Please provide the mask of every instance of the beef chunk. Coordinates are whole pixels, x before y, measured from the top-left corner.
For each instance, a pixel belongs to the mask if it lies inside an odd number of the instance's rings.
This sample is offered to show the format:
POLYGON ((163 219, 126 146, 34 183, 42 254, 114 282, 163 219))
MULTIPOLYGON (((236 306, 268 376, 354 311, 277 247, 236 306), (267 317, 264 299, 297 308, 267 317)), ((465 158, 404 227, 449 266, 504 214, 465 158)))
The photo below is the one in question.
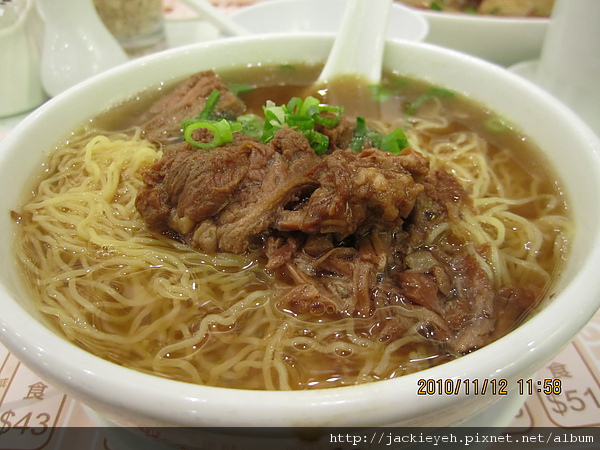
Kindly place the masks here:
POLYGON ((356 122, 344 117, 343 116, 335 127, 328 127, 317 124, 316 130, 328 137, 329 141, 329 148, 332 152, 337 149, 348 149, 354 136, 356 126, 356 122))
POLYGON ((248 250, 252 237, 259 235, 269 227, 275 214, 315 183, 306 177, 306 171, 317 164, 314 153, 305 138, 297 139, 298 133, 291 130, 280 130, 276 139, 270 144, 262 144, 255 139, 236 133, 234 141, 212 150, 199 150, 185 143, 167 150, 163 156, 150 168, 145 177, 146 184, 137 195, 136 206, 151 228, 161 232, 169 230, 178 234, 192 246, 205 251, 222 251, 242 253, 248 250), (291 146, 286 140, 298 141, 303 145, 291 146))
POLYGON ((164 96, 149 108, 147 112, 143 114, 139 121, 147 139, 165 143, 181 138, 181 124, 183 120, 197 117, 204 108, 207 97, 216 89, 221 93, 219 101, 216 107, 216 113, 220 116, 234 118, 243 113, 245 109, 244 105, 234 94, 229 91, 220 78, 213 71, 205 71, 193 75, 180 84, 168 95, 164 96))
POLYGON ((423 188, 423 194, 418 197, 412 210, 408 228, 410 232, 413 246, 416 247, 425 240, 429 233, 440 224, 446 222, 457 223, 461 221, 461 213, 466 210, 474 211, 471 199, 455 177, 445 171, 433 170, 422 180, 423 188))
POLYGON ((411 211, 414 203, 423 188, 412 176, 421 177, 427 172, 428 166, 427 160, 412 150, 408 150, 399 155, 390 155, 374 148, 357 154, 350 150, 338 150, 326 157, 322 161, 309 176, 320 185, 304 203, 292 211, 282 211, 276 219, 275 227, 280 230, 299 230, 305 233, 333 233, 339 241, 356 232, 362 233, 372 228, 391 229, 402 225, 403 220, 411 211))
POLYGON ((454 281, 454 295, 446 300, 444 306, 444 317, 455 332, 450 339, 450 345, 461 354, 482 347, 491 341, 491 334, 494 328, 496 319, 495 304, 495 294, 488 277, 473 254, 462 254, 454 257, 451 263, 451 270, 455 272, 454 281))

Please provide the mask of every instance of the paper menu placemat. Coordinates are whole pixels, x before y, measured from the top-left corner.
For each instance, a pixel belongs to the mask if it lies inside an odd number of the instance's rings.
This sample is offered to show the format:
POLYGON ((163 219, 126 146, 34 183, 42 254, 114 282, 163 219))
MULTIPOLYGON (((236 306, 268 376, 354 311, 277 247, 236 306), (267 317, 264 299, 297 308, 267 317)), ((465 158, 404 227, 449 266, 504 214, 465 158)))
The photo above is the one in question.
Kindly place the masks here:
MULTIPOLYGON (((538 393, 536 389, 523 393, 527 400, 510 425, 525 430, 534 427, 600 427, 600 312, 569 345, 537 374, 537 378, 543 380, 561 379, 562 385, 561 393, 548 395, 538 393)), ((34 374, 0 344, 0 433, 10 427, 38 426, 57 427, 90 427, 94 425, 82 405, 34 374)), ((71 448, 94 449, 109 448, 103 434, 87 434, 81 436, 82 441, 71 448)), ((164 0, 167 16, 173 19, 194 17, 193 13, 176 0, 164 0)), ((213 0, 212 3, 228 12, 258 1, 213 0)), ((44 448, 47 444, 45 435, 30 448, 44 448)), ((6 131, 0 128, 0 140, 5 137, 6 131)))

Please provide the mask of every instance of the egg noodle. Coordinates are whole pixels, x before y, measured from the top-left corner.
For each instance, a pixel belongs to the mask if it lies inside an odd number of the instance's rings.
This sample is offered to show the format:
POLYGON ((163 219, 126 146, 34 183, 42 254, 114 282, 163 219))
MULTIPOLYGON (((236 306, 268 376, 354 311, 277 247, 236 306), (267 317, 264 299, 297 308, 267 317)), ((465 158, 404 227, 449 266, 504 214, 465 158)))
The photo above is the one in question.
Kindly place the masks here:
MULTIPOLYGON (((25 201, 19 211, 15 250, 39 309, 68 340, 98 356, 136 370, 178 380, 205 385, 251 389, 284 390, 347 385, 397 377, 449 359, 448 355, 437 355, 437 344, 423 337, 418 323, 393 342, 382 342, 368 335, 368 319, 317 320, 286 314, 278 309, 269 290, 271 279, 254 255, 204 254, 174 240, 149 232, 135 207, 136 194, 143 183, 140 171, 160 157, 161 150, 141 137, 141 132, 98 132, 89 124, 51 154, 31 197, 25 201)), ((430 158, 433 167, 443 167, 461 180, 476 204, 477 214, 465 212, 462 230, 443 224, 428 237, 431 242, 457 235, 478 243, 489 243, 489 252, 474 252, 495 286, 531 282, 546 288, 566 250, 571 224, 559 196, 539 191, 537 182, 507 162, 510 158, 508 149, 489 155, 487 142, 472 130, 456 129, 434 110, 425 117, 411 117, 407 135, 412 147, 430 158)))

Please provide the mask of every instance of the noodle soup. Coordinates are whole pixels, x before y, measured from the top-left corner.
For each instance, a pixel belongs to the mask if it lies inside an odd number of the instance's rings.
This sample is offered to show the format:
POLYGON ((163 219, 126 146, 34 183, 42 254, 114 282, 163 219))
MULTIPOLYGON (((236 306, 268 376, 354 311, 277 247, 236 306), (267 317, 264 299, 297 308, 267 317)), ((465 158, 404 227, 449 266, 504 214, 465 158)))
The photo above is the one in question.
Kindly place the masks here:
POLYGON ((153 169, 180 144, 181 136, 151 137, 147 112, 170 93, 156 92, 99 116, 83 126, 51 154, 33 188, 33 193, 14 214, 18 236, 15 250, 40 311, 69 340, 92 353, 122 366, 172 379, 211 386, 269 390, 293 390, 345 386, 393 378, 441 364, 481 348, 521 324, 541 300, 552 294, 552 281, 567 253, 572 226, 560 185, 539 150, 501 118, 453 92, 388 73, 380 89, 374 89, 348 79, 312 90, 308 87, 319 68, 307 66, 266 68, 219 74, 231 91, 239 92, 245 116, 261 115, 267 101, 285 105, 291 98, 311 96, 328 105, 341 106, 352 124, 361 116, 370 131, 383 137, 400 128, 414 153, 403 150, 396 158, 425 158, 426 173, 416 176, 414 204, 404 217, 365 227, 363 221, 352 234, 317 232, 301 238, 300 252, 274 268, 273 253, 268 247, 269 239, 297 239, 298 230, 280 225, 308 205, 312 196, 326 183, 316 178, 329 155, 346 155, 363 169, 360 151, 368 151, 372 141, 364 142, 358 151, 318 156, 309 183, 277 210, 286 220, 270 221, 243 251, 207 251, 187 230, 183 216, 169 230, 150 228, 146 215, 140 213, 139 196, 170 162, 153 169), (309 271, 313 285, 335 299, 298 306, 295 277, 303 279, 309 271), (452 207, 443 208, 421 193, 438 185, 427 177, 430 172, 450 181, 442 186, 452 194, 452 207), (369 259, 363 249, 382 245, 386 263, 374 262, 364 274, 357 264, 369 259), (370 279, 368 304, 347 304, 360 295, 364 279, 370 279), (310 250, 321 235, 327 235, 326 252, 310 250), (334 261, 328 268, 317 264, 316 259, 334 261), (431 220, 419 227, 418 212, 431 220), (487 304, 477 304, 477 297, 490 298, 487 304), (349 276, 340 265, 353 265, 349 276), (307 264, 305 255, 316 256, 307 264), (357 284, 346 290, 349 280, 357 284))

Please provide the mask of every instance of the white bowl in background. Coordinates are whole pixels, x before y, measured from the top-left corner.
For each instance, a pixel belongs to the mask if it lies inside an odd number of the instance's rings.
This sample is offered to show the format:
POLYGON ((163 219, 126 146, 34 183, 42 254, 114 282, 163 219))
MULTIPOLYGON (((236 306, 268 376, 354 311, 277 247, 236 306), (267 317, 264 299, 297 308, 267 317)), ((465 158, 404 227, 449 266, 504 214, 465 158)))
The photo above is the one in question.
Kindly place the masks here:
MULTIPOLYGON (((271 0, 242 8, 232 14, 232 18, 251 33, 255 34, 272 33, 335 33, 340 27, 347 0, 271 0)), ((426 21, 417 11, 394 2, 391 6, 387 32, 387 39, 393 39, 419 41, 423 40, 428 32, 428 25, 426 21)))
POLYGON ((418 379, 505 380, 514 395, 517 380, 530 378, 574 337, 593 315, 600 305, 600 277, 596 276, 600 260, 600 210, 596 204, 600 193, 600 141, 575 114, 542 89, 498 66, 452 51, 423 43, 387 41, 383 67, 461 92, 515 123, 541 147, 562 178, 577 228, 567 263, 555 286, 556 296, 532 318, 505 337, 477 351, 449 363, 399 378, 354 386, 308 391, 253 391, 191 385, 130 370, 91 355, 58 336, 38 319, 22 286, 14 259, 10 211, 15 208, 44 156, 75 127, 93 115, 149 87, 206 69, 227 69, 257 65, 312 63, 324 62, 332 45, 332 36, 319 34, 277 35, 273 34, 215 41, 174 49, 132 61, 99 75, 60 94, 31 114, 0 144, 0 176, 4 188, 0 201, 0 225, 5 231, 0 238, 0 337, 8 350, 48 382, 82 402, 114 424, 138 427, 177 426, 368 427, 383 425, 440 427, 459 424, 480 415, 503 397, 496 395, 417 395, 418 379))
POLYGON ((539 57, 550 20, 546 18, 535 18, 505 17, 432 11, 415 10, 429 22, 429 32, 424 42, 443 46, 470 54, 504 66, 509 66, 525 60, 534 59, 539 57))

